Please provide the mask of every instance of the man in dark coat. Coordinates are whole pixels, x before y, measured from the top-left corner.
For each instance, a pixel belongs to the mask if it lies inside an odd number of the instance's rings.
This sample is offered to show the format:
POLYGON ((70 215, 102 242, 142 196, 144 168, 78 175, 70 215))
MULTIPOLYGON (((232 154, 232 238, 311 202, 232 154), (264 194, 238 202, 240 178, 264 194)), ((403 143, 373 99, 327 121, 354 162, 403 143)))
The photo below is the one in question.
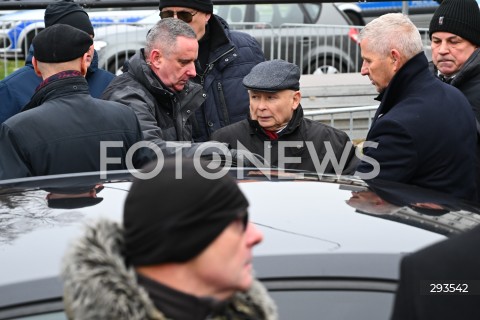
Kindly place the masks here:
MULTIPOLYGON (((37 74, 44 79, 30 101, 22 112, 10 118, 0 126, 0 179, 6 179, 33 176, 76 172, 126 169, 125 157, 130 146, 143 139, 138 121, 133 111, 118 103, 96 99, 90 96, 85 78, 88 62, 93 52, 93 39, 86 33, 69 25, 57 24, 41 31, 34 39, 35 53, 32 62, 37 74), (118 163, 112 162, 111 158, 120 158, 118 163), (116 144, 114 148, 108 148, 112 142, 116 144)), ((134 157, 134 164, 141 165, 134 157)))
POLYGON ((271 165, 287 169, 298 169, 322 173, 350 174, 354 168, 354 149, 346 133, 321 123, 312 121, 304 118, 302 108, 300 104, 301 96, 299 89, 300 70, 297 65, 281 60, 264 61, 256 65, 244 79, 243 84, 247 88, 250 99, 250 118, 218 130, 211 135, 213 140, 227 143, 232 149, 246 149, 251 152, 262 155, 271 165))
MULTIPOLYGON (((2 101, 0 109, 0 123, 21 111, 22 108, 29 102, 37 87, 41 83, 42 78, 36 75, 33 67, 32 60, 34 52, 33 46, 31 46, 25 61, 25 66, 11 74, 0 82, 0 101, 2 101)), ((60 23, 70 25, 88 33, 93 38, 94 34, 94 30, 88 15, 81 6, 69 0, 64 0, 47 5, 45 12, 45 27, 60 23)), ((111 73, 98 68, 98 57, 95 50, 93 56, 90 60, 86 76, 90 93, 92 97, 99 98, 106 87, 115 76, 111 73)))
POLYGON ((213 14, 213 5, 211 0, 160 0, 161 18, 175 17, 188 23, 196 33, 199 45, 199 54, 195 65, 197 75, 193 80, 202 85, 207 95, 205 101, 197 111, 193 120, 194 130, 193 135, 194 141, 204 141, 209 140, 212 133, 220 128, 247 118, 248 114, 248 94, 241 84, 242 80, 256 64, 265 60, 263 53, 258 43, 253 37, 246 33, 230 30, 228 24, 220 17, 213 14))
POLYGON ((361 176, 368 173, 370 177, 406 183, 451 194, 462 199, 474 200, 476 195, 475 168, 476 129, 474 116, 468 101, 459 90, 436 79, 428 69, 428 62, 422 50, 422 43, 420 35, 414 24, 403 14, 386 14, 372 21, 361 31, 360 40, 363 62, 361 73, 369 78, 380 94, 377 99, 381 101, 367 136, 370 147, 363 149, 363 154, 378 163, 362 161, 357 168, 361 176))
POLYGON ((480 258, 478 254, 478 248, 480 244, 480 226, 469 231, 433 245, 403 258, 401 264, 400 279, 391 320, 449 320, 453 319, 472 320, 480 319, 480 307, 479 303, 480 287, 480 258))

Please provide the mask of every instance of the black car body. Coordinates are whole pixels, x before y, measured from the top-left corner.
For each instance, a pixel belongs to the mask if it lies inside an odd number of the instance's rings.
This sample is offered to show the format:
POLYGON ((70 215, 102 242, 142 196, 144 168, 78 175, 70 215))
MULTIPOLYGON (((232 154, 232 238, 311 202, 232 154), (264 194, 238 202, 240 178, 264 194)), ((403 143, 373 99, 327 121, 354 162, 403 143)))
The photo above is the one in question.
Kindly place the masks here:
MULTIPOLYGON (((323 319, 386 319, 390 313, 398 278, 399 261, 403 255, 446 238, 450 235, 472 228, 480 222, 477 208, 443 195, 425 193, 423 211, 401 201, 412 202, 407 195, 409 188, 392 189, 369 185, 353 177, 320 176, 313 174, 265 170, 232 169, 228 173, 237 177, 241 188, 249 200, 251 219, 264 234, 264 241, 254 251, 254 268, 259 279, 266 285, 279 307, 280 316, 284 319, 317 319, 321 313, 323 319), (388 207, 373 207, 362 203, 361 192, 368 192, 369 196, 383 195, 396 204, 388 207)), ((58 276, 62 257, 71 240, 81 234, 84 224, 104 217, 121 222, 123 203, 130 187, 131 172, 111 172, 106 179, 100 179, 97 174, 76 174, 0 181, 0 319, 65 319, 62 302, 62 285, 58 276), (100 192, 96 201, 61 205, 47 200, 52 193, 84 189, 85 186, 95 186, 100 192)), ((415 197, 421 194, 415 189, 415 197)), ((414 201, 417 206, 422 200, 414 201)))

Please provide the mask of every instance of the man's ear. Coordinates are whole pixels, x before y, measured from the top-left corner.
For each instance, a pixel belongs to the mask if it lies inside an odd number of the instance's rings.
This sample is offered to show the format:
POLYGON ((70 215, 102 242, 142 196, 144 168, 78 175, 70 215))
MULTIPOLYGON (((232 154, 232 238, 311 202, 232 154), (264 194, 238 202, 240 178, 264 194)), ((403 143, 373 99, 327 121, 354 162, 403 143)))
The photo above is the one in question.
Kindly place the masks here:
POLYGON ((294 92, 293 97, 293 104, 292 109, 295 110, 297 109, 300 104, 301 98, 301 92, 298 90, 294 92))
POLYGON ((91 56, 89 51, 87 51, 80 59, 80 70, 79 70, 84 77, 86 76, 89 65, 90 67, 91 61, 91 56))
POLYGON ((36 75, 42 78, 42 74, 40 70, 38 68, 38 62, 35 57, 32 57, 32 62, 34 69, 36 75))
POLYGON ((402 57, 399 51, 395 49, 392 49, 390 53, 390 55, 394 69, 395 72, 399 70, 403 65, 402 57))
POLYGON ((210 19, 212 15, 212 13, 206 13, 205 16, 205 24, 207 24, 210 19))
POLYGON ((163 56, 161 51, 157 49, 153 49, 150 53, 149 57, 149 61, 150 65, 154 67, 155 69, 159 69, 160 67, 161 61, 163 56))

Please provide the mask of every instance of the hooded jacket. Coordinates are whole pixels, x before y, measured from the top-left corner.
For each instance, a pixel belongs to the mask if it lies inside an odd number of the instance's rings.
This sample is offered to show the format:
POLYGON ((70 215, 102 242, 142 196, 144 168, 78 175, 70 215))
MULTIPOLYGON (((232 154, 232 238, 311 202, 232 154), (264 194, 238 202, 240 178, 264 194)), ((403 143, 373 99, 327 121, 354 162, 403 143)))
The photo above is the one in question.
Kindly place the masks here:
POLYGON ((342 169, 339 173, 348 174, 353 174, 356 163, 356 159, 354 155, 355 148, 348 144, 350 141, 346 133, 327 125, 304 118, 302 106, 300 105, 294 112, 292 118, 286 127, 279 134, 278 140, 271 141, 257 121, 249 119, 244 120, 221 129, 213 133, 212 138, 213 140, 229 144, 229 148, 240 149, 239 142, 249 151, 260 155, 266 159, 271 159, 271 165, 275 166, 279 166, 279 158, 280 152, 284 152, 286 159, 291 162, 281 166, 286 169, 292 169, 305 170, 313 172, 322 169, 320 173, 336 173, 331 161, 325 162, 325 166, 321 165, 326 159, 327 150, 325 143, 330 143, 336 162, 340 162, 343 154, 345 151, 345 163, 342 169), (288 145, 284 151, 278 150, 283 141, 291 143, 298 142, 296 146, 288 145), (299 159, 300 163, 294 163, 290 157, 299 159), (316 167, 314 158, 318 158, 318 163, 316 167), (270 152, 269 156, 264 153, 268 150, 270 152), (307 145, 310 142, 313 149, 307 145))
MULTIPOLYGON (((461 199, 474 200, 476 196, 475 169, 476 155, 476 126, 474 116, 469 102, 459 90, 436 79, 428 68, 428 62, 423 51, 406 62, 394 76, 387 87, 377 99, 381 100, 366 139, 370 142, 378 143, 377 147, 364 148, 364 155, 376 160, 380 167, 376 178, 410 184, 450 194, 461 199)), ((373 173, 372 164, 362 161, 356 169, 363 173, 373 173)))
POLYGON ((192 141, 192 130, 189 118, 204 101, 205 95, 201 86, 190 81, 189 80, 181 92, 173 92, 165 88, 159 79, 147 64, 144 57, 144 49, 140 49, 126 64, 128 71, 116 77, 104 91, 102 98, 106 100, 117 101, 130 107, 137 114, 144 136, 145 140, 160 144, 166 141, 192 141))
MULTIPOLYGON (((42 78, 37 76, 32 63, 33 51, 33 44, 30 49, 24 66, 11 74, 0 82, 0 101, 2 101, 0 108, 0 123, 21 111, 24 106, 29 102, 39 84, 42 82, 42 78)), ((95 98, 99 98, 104 90, 115 76, 109 72, 98 68, 98 56, 96 51, 94 51, 94 56, 90 66, 85 77, 88 83, 88 88, 91 96, 95 98)))
MULTIPOLYGON (((133 269, 126 266, 122 253, 123 247, 123 230, 118 223, 102 220, 87 228, 85 236, 74 243, 64 258, 62 270, 62 277, 64 281, 64 299, 65 311, 70 319, 109 320, 125 319, 134 320, 167 320, 164 314, 155 307, 146 290, 137 284, 137 278, 133 269)), ((210 320, 237 319, 273 320, 277 319, 276 308, 265 289, 260 283, 255 281, 253 286, 247 293, 236 293, 229 304, 228 313, 231 317, 222 316, 213 318, 210 320), (254 308, 260 310, 264 317, 253 318, 249 315, 254 308)))
POLYGON ((199 42, 199 46, 209 46, 209 53, 205 70, 196 64, 197 76, 194 80, 202 85, 207 95, 206 101, 202 104, 201 108, 196 111, 193 136, 194 140, 199 142, 209 140, 212 133, 220 128, 247 118, 249 111, 249 96, 242 83, 243 79, 256 64, 265 61, 264 55, 257 41, 247 33, 230 30, 227 22, 216 15, 212 15, 208 23, 208 40, 199 42))

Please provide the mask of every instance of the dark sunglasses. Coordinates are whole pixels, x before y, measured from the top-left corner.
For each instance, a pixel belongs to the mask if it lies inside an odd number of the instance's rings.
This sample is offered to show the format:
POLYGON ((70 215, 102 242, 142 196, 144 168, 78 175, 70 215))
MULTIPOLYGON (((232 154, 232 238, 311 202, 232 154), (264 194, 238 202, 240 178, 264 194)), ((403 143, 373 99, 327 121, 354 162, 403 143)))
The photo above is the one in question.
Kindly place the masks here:
POLYGON ((194 15, 195 15, 199 12, 192 13, 188 11, 177 11, 177 12, 170 10, 160 11, 160 16, 162 19, 167 18, 171 18, 175 16, 176 14, 177 18, 187 23, 190 23, 192 20, 194 15))

